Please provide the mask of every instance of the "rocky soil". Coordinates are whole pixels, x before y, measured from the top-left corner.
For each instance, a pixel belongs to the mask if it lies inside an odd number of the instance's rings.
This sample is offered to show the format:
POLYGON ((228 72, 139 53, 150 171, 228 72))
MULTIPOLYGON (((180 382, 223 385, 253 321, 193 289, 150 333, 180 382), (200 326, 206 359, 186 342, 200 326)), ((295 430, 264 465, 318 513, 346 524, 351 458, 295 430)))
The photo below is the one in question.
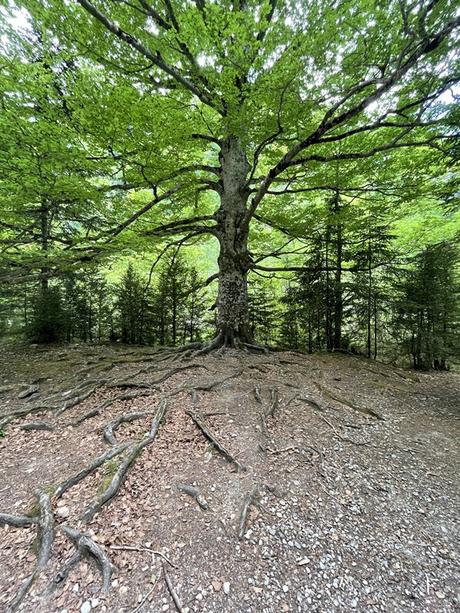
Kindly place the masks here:
POLYGON ((459 488, 460 376, 452 373, 418 374, 339 354, 310 356, 290 352, 255 355, 234 351, 197 357, 164 349, 74 346, 49 348, 2 347, 0 365, 0 610, 73 613, 182 611, 191 613, 320 611, 451 612, 460 610, 459 488), (81 471, 102 459, 83 479, 81 471), (79 475, 75 484, 65 481, 79 475))

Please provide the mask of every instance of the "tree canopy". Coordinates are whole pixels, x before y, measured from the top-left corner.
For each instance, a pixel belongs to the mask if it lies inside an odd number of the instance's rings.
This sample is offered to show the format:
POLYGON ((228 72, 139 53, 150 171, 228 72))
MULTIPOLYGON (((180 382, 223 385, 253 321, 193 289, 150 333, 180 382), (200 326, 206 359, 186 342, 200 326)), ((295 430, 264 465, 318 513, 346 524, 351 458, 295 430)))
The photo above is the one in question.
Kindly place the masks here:
MULTIPOLYGON (((367 260, 344 244, 348 241, 368 242, 378 218, 384 226, 410 223, 406 235, 425 226, 424 215, 438 217, 430 232, 443 225, 452 239, 458 231, 458 45, 459 15, 454 1, 328 2, 226 1, 76 1, 70 2, 24 0, 17 4, 8 3, 2 14, 6 33, 2 40, 2 132, 7 135, 1 151, 0 200, 1 205, 2 275, 3 280, 46 279, 87 263, 95 263, 121 252, 157 255, 170 246, 203 243, 209 236, 218 243, 217 270, 210 264, 208 283, 217 280, 217 338, 208 348, 221 345, 254 345, 248 316, 247 273, 270 274, 339 270, 338 286, 342 272, 362 273, 383 263, 381 255, 367 260), (345 242, 333 256, 305 259, 326 227, 326 241, 345 242)), ((437 241, 429 236, 423 244, 437 241)))

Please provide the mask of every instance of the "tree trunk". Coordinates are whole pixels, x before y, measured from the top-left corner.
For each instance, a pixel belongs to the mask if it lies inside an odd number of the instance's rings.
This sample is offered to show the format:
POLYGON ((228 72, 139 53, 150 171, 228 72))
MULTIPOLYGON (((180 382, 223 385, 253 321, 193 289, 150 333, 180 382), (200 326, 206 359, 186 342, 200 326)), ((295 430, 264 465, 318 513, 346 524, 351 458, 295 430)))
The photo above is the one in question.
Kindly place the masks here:
POLYGON ((248 239, 249 229, 246 217, 246 208, 249 192, 246 184, 248 171, 250 167, 245 154, 238 139, 230 136, 222 144, 220 157, 221 169, 221 181, 220 206, 216 216, 218 224, 217 232, 220 248, 218 260, 219 272, 219 282, 217 302, 217 328, 218 334, 214 344, 221 346, 239 347, 245 343, 253 343, 249 328, 248 309, 247 275, 251 262, 248 250, 248 239))

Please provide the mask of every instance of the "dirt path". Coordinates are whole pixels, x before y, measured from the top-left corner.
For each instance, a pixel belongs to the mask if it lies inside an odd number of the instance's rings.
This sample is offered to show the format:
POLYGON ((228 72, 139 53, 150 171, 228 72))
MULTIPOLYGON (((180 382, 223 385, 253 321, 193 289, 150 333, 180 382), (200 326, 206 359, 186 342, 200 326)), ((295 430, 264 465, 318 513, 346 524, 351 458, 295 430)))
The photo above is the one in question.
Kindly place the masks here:
POLYGON ((452 374, 415 374, 342 355, 310 356, 288 353, 254 356, 230 352, 187 360, 172 352, 140 349, 74 347, 66 349, 4 349, 0 357, 0 415, 18 414, 14 420, 4 419, 5 436, 0 441, 0 511, 18 516, 30 515, 39 518, 28 527, 0 527, 0 611, 6 611, 16 601, 19 612, 120 612, 176 611, 175 596, 183 612, 378 611, 454 611, 460 608, 459 492, 460 376, 452 374), (143 444, 116 496, 95 508, 138 443, 143 444), (121 449, 61 495, 57 486, 103 456, 121 449), (39 559, 47 560, 19 604, 18 595, 39 559), (197 424, 207 427, 231 457, 226 457, 211 444, 197 424), (108 593, 103 593, 100 552, 105 556, 108 593), (88 540, 71 540, 69 530, 87 534, 88 540), (117 426, 117 418, 145 413, 117 426), (43 537, 51 533, 52 543, 48 551, 43 537), (95 546, 96 558, 83 546, 95 546), (163 401, 166 417, 158 420, 163 401), (41 505, 33 494, 41 489, 41 505))

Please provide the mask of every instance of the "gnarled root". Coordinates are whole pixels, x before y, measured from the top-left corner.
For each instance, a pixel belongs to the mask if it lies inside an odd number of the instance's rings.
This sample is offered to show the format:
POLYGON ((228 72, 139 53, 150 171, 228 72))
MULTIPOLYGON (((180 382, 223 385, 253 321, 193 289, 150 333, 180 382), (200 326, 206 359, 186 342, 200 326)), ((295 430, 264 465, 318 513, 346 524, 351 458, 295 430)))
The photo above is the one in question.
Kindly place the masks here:
POLYGON ((35 567, 31 575, 25 580, 14 598, 7 607, 7 613, 11 613, 15 611, 29 591, 37 578, 49 561, 51 554, 52 546, 54 539, 54 519, 51 507, 50 497, 45 492, 38 492, 37 495, 40 511, 38 519, 38 534, 40 541, 40 546, 35 567))
POLYGON ((70 570, 74 566, 84 557, 95 560, 101 572, 103 580, 103 591, 107 593, 110 586, 110 580, 114 567, 110 561, 105 551, 88 535, 68 526, 61 526, 62 531, 73 543, 77 551, 57 575, 54 580, 55 584, 62 583, 66 579, 70 570))
POLYGON ((117 447, 109 450, 100 456, 99 456, 88 466, 83 469, 79 472, 63 482, 58 486, 54 492, 53 497, 55 499, 59 499, 69 489, 77 484, 91 474, 98 468, 104 464, 107 461, 118 455, 124 451, 129 447, 130 443, 123 443, 117 447))
POLYGON ((163 399, 159 405, 151 425, 150 432, 138 442, 130 445, 126 457, 122 460, 109 485, 86 509, 83 515, 82 520, 86 523, 92 520, 96 513, 115 496, 126 478, 129 469, 144 448, 154 440, 160 424, 163 418, 167 408, 167 400, 163 399))
POLYGON ((140 413, 134 413, 122 415, 106 424, 103 434, 104 438, 108 443, 112 445, 116 445, 117 441, 115 437, 114 432, 122 423, 130 423, 139 419, 141 419, 149 415, 149 412, 144 412, 140 413))
POLYGON ((0 526, 5 525, 10 525, 10 526, 23 528, 33 526, 31 525, 37 524, 39 520, 38 516, 33 517, 23 516, 16 516, 4 513, 0 513, 0 526))

